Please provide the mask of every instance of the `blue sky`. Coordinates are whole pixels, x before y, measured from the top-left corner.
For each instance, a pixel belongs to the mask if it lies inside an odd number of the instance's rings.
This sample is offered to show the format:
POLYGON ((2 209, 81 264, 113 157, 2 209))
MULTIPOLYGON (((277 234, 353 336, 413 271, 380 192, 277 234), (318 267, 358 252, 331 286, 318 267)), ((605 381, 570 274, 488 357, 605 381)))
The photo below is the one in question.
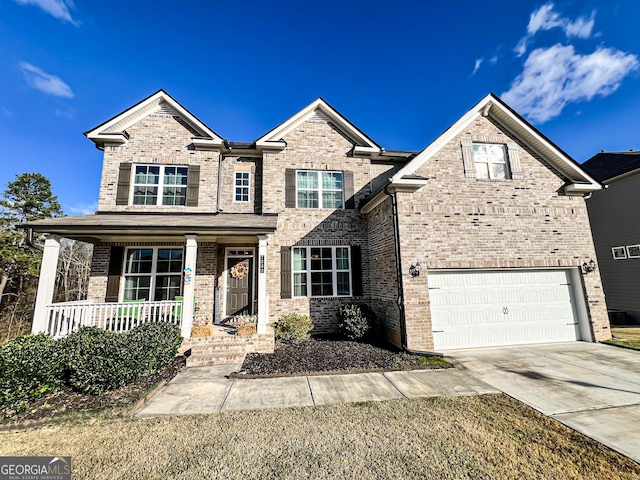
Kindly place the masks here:
POLYGON ((97 201, 102 155, 82 134, 162 88, 218 133, 231 141, 253 141, 320 96, 386 149, 421 150, 490 91, 496 93, 580 163, 602 149, 611 151, 639 149, 640 73, 640 37, 637 33, 640 1, 558 1, 500 0, 444 2, 362 1, 170 1, 0 0, 0 189, 22 172, 40 172, 50 179, 67 215, 93 212, 97 201))

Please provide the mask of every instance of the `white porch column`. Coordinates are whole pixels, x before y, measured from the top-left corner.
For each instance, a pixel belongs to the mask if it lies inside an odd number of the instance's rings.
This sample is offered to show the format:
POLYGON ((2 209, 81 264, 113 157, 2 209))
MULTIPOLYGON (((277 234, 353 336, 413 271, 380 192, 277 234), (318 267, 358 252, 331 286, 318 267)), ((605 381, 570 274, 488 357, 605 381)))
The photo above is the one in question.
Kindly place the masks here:
POLYGON ((183 292, 184 302, 182 309, 182 320, 181 333, 184 338, 190 338, 194 312, 194 298, 195 288, 196 268, 197 246, 196 235, 189 234, 184 236, 186 237, 186 244, 184 278, 184 288, 183 292))
POLYGON ((32 325, 32 333, 46 332, 46 306, 53 303, 54 290, 56 277, 60 245, 60 238, 54 235, 46 234, 43 254, 40 272, 33 320, 32 325))
POLYGON ((266 333, 267 329, 266 328, 268 320, 268 307, 267 284, 267 257, 268 235, 258 235, 259 242, 258 247, 258 310, 257 333, 262 334, 266 333))

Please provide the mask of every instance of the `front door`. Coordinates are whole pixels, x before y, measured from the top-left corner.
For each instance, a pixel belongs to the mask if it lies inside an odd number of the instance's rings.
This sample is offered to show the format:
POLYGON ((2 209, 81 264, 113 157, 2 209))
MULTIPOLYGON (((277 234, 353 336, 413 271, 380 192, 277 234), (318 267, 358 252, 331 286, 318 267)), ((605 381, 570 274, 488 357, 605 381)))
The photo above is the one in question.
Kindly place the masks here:
POLYGON ((226 285, 225 317, 237 315, 252 315, 253 293, 253 250, 229 250, 227 255, 226 270, 227 272, 226 285))

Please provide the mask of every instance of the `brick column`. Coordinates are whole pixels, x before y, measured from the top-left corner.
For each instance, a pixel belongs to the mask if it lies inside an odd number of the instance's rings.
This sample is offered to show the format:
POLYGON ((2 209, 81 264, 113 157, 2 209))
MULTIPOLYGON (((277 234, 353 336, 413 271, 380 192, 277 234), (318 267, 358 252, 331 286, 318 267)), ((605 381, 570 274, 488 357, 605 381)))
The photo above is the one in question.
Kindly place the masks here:
POLYGON ((258 310, 257 333, 262 334, 266 333, 266 328, 268 320, 268 306, 267 283, 267 255, 268 235, 258 235, 259 242, 258 247, 258 310))
POLYGON ((194 310, 195 278, 196 280, 197 236, 192 234, 186 234, 186 243, 184 281, 184 287, 183 294, 184 300, 182 310, 182 323, 181 330, 183 338, 189 338, 191 335, 191 330, 193 322, 194 310))
POLYGON ((44 249, 40 272, 32 326, 32 333, 46 332, 46 306, 53 303, 54 290, 60 246, 60 240, 57 236, 46 234, 44 249))

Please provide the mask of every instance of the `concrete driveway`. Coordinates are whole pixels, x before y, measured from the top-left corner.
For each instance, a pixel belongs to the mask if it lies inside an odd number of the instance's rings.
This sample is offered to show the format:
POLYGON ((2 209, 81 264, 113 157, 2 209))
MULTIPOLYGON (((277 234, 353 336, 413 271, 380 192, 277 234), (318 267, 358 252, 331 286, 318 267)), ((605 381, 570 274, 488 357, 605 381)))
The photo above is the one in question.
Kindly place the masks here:
POLYGON ((445 357, 474 377, 529 405, 539 411, 633 459, 640 463, 640 352, 606 345, 581 342, 459 350, 447 352, 445 357))

